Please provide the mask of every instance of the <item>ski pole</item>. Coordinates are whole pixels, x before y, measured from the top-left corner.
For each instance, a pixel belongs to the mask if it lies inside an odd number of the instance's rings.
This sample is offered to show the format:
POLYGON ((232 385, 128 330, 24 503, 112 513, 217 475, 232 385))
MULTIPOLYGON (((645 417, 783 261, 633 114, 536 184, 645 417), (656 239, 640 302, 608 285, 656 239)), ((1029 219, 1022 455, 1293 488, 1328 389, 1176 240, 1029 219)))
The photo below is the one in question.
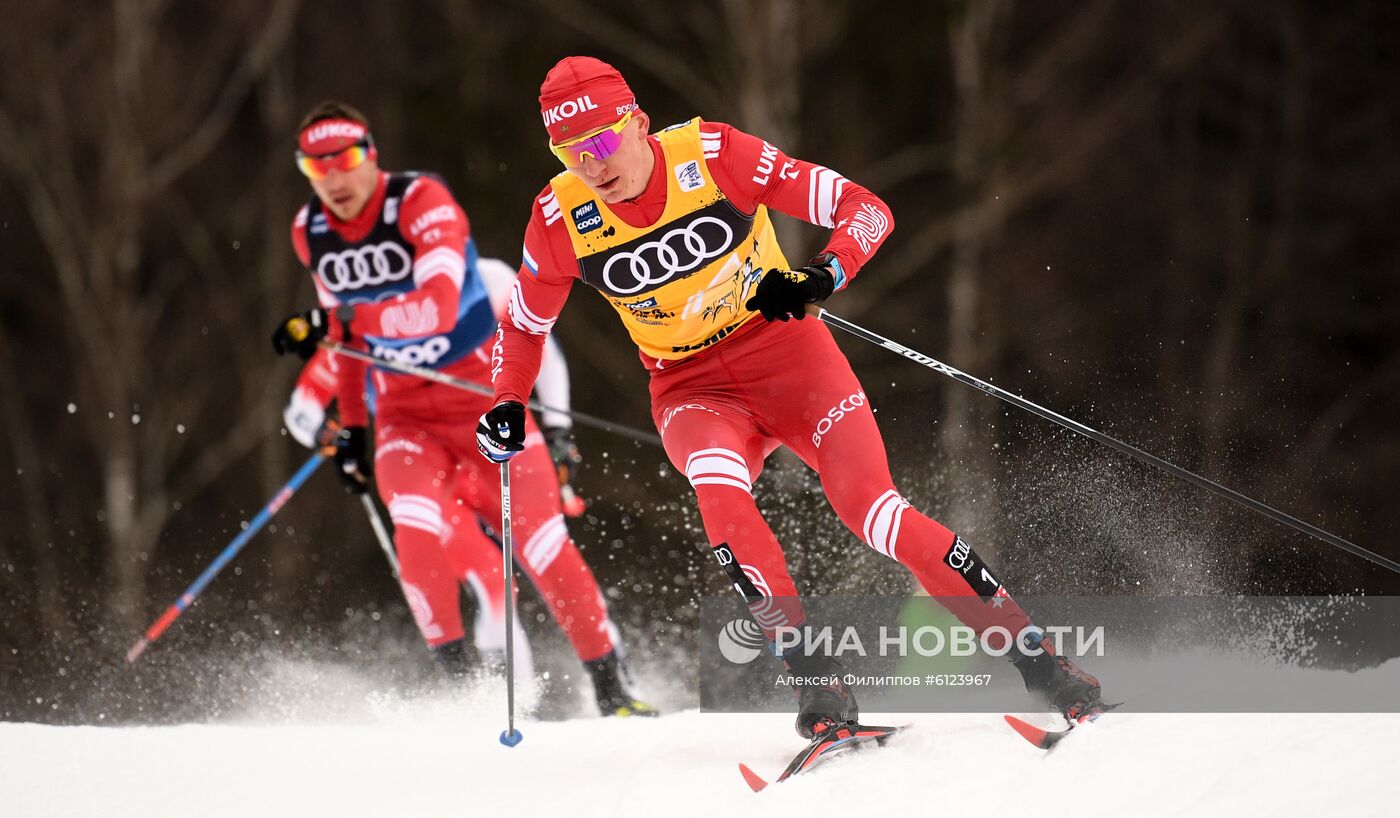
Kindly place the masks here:
MULTIPOLYGON (((432 369, 388 359, 347 347, 337 342, 322 341, 321 346, 341 355, 405 374, 409 374, 451 387, 488 396, 495 394, 490 387, 472 382, 432 369)), ((527 404, 533 411, 545 411, 568 415, 580 423, 642 442, 662 446, 660 436, 575 410, 564 410, 543 405, 531 399, 527 404)))
POLYGON ((1400 563, 1372 551, 1287 514, 1214 481, 1196 474, 1067 417, 993 385, 830 313, 824 309, 813 306, 808 311, 826 323, 898 354, 1008 403, 1030 412, 1136 459, 1322 541, 1368 560, 1393 572, 1400 573, 1400 563))
POLYGON ((367 492, 359 496, 362 502, 377 540, 391 567, 393 575, 397 580, 399 576, 399 564, 389 535, 371 496, 367 492))
POLYGON ((511 512, 510 466, 507 460, 500 463, 502 521, 501 536, 504 574, 505 648, 505 673, 507 692, 508 730, 502 732, 499 739, 504 746, 511 747, 518 746, 524 735, 515 729, 514 722, 513 624, 514 608, 513 545, 511 512))
POLYGON ((318 451, 305 463, 259 512, 253 519, 186 590, 147 630, 140 640, 132 646, 125 656, 129 664, 137 660, 142 654, 200 594, 227 563, 232 560, 251 539, 280 509, 324 461, 327 457, 318 451))

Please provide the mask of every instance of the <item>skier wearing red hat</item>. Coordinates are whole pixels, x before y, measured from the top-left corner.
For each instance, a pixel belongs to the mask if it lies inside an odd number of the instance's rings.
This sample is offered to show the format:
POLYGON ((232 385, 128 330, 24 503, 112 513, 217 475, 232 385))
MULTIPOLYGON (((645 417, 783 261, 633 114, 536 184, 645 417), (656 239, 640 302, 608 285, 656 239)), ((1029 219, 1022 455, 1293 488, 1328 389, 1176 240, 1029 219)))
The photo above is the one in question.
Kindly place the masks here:
MULTIPOLYGON (((439 177, 417 173, 390 173, 380 170, 366 117, 344 103, 326 102, 311 110, 299 127, 297 164, 312 186, 312 196, 293 221, 291 239, 299 260, 311 274, 322 306, 284 319, 272 336, 276 351, 310 358, 324 337, 373 352, 375 356, 439 369, 467 382, 489 381, 489 346, 498 322, 479 270, 467 217, 439 177)), ((494 474, 473 455, 469 421, 491 404, 487 397, 363 363, 345 356, 331 356, 341 427, 335 441, 335 458, 348 490, 363 494, 373 477, 393 521, 403 589, 424 640, 448 669, 460 669, 464 658, 464 628, 458 606, 463 563, 442 547, 469 548, 475 518, 500 521, 502 504, 494 474), (367 374, 377 397, 374 461, 368 453, 367 374), (453 511, 460 500, 472 513, 453 511)), ((591 676, 600 711, 605 715, 655 715, 629 691, 607 609, 594 578, 571 539, 561 513, 555 467, 543 445, 531 446, 517 472, 519 490, 512 515, 519 561, 591 676)), ((540 437, 532 415, 522 418, 522 431, 540 437)))
MULTIPOLYGON (((842 521, 869 546, 909 568, 923 587, 978 633, 997 625, 1014 635, 1021 650, 1009 651, 1029 690, 1071 719, 1100 707, 1098 681, 1041 643, 1042 635, 977 555, 953 532, 913 508, 894 486, 870 402, 823 322, 803 320, 806 307, 846 288, 894 228, 891 211, 876 195, 831 169, 788 156, 776 146, 723 123, 695 119, 655 132, 619 71, 590 57, 568 57, 552 67, 541 88, 540 105, 552 151, 566 167, 536 196, 524 241, 523 264, 491 354, 496 404, 477 425, 478 448, 491 460, 505 460, 522 450, 526 422, 523 405, 540 364, 541 348, 577 278, 600 291, 616 310, 649 369, 653 416, 670 460, 692 483, 711 548, 771 641, 779 626, 799 626, 803 616, 781 547, 756 508, 751 489, 767 454, 785 445, 820 475, 826 497, 842 521), (789 264, 775 240, 769 208, 832 230, 824 250, 803 266, 789 264)), ((826 682, 799 685, 797 731, 807 738, 858 718, 857 706, 834 661, 794 647, 782 657, 796 677, 826 682)))

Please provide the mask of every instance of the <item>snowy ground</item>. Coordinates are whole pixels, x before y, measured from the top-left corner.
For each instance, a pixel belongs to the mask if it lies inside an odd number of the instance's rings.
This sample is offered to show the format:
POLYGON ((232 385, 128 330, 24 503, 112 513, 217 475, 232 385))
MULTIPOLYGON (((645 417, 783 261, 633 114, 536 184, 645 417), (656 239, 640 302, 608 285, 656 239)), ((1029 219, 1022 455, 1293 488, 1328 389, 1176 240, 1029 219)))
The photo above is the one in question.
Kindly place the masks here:
POLYGON ((824 769, 753 795, 736 770, 741 759, 771 778, 800 746, 787 716, 677 713, 655 720, 524 722, 525 742, 511 750, 499 745, 504 696, 484 692, 406 700, 366 694, 349 713, 341 705, 289 717, 166 727, 66 727, 0 723, 0 814, 10 818, 38 816, 334 816, 338 818, 428 815, 712 816, 757 808, 781 815, 825 814, 832 806, 925 815, 1145 816, 1168 815, 1375 816, 1400 814, 1400 797, 1378 783, 1393 775, 1395 738, 1400 732, 1400 715, 1112 715, 1047 756, 1017 738, 997 715, 915 715, 906 719, 868 714, 870 722, 909 721, 919 727, 884 748, 834 760, 824 769))

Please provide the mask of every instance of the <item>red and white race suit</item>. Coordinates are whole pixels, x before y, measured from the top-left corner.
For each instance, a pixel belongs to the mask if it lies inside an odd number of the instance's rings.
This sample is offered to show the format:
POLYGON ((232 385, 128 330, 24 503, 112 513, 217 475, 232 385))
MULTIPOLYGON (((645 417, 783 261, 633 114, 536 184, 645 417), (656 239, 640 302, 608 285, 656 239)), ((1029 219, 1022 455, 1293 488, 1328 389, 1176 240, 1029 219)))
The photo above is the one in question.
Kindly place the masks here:
POLYGON ((799 624, 803 617, 782 549, 754 503, 751 488, 767 454, 784 444, 820 475, 826 496, 844 524, 874 550, 907 566, 924 588, 979 632, 996 624, 1016 635, 1031 622, 984 565, 951 531, 915 509, 894 486, 869 399, 824 324, 813 320, 768 323, 744 304, 766 269, 790 269, 773 236, 767 208, 832 229, 824 251, 834 254, 836 291, 845 288, 893 230, 893 216, 880 198, 829 168, 790 157, 773 145, 727 125, 695 119, 649 137, 655 165, 645 193, 632 200, 608 206, 571 173, 560 174, 536 197, 524 242, 524 260, 493 355, 496 400, 522 400, 535 376, 544 342, 577 278, 591 285, 613 304, 651 374, 652 413, 670 460, 692 483, 710 544, 741 594, 756 600, 755 616, 772 638, 777 626, 799 624))
MULTIPOLYGON (((400 356, 476 383, 489 384, 489 356, 481 344, 492 336, 497 322, 475 259, 466 217, 440 180, 417 174, 385 174, 365 208, 352 222, 340 222, 313 198, 293 221, 292 240, 300 260, 312 274, 323 306, 332 310, 346 302, 356 308, 350 330, 357 344, 385 357, 400 356)), ((495 580, 479 583, 487 592, 500 587, 500 569, 479 558, 488 543, 476 521, 500 521, 499 475, 475 454, 474 420, 491 406, 489 397, 376 368, 371 374, 376 400, 375 484, 393 520, 403 588, 421 632, 431 647, 461 638, 465 634, 459 607, 459 582, 494 571, 495 580)), ((529 447, 514 466, 513 528, 517 558, 583 661, 599 658, 613 649, 612 628, 598 585, 570 537, 560 509, 556 471, 531 418, 529 447)), ((349 358, 327 358, 330 375, 309 374, 299 382, 296 395, 307 396, 312 385, 333 383, 343 425, 368 424, 366 366, 349 358)), ((495 612, 504 601, 498 595, 486 603, 495 612)), ((329 401, 332 393, 322 389, 315 399, 329 401)))

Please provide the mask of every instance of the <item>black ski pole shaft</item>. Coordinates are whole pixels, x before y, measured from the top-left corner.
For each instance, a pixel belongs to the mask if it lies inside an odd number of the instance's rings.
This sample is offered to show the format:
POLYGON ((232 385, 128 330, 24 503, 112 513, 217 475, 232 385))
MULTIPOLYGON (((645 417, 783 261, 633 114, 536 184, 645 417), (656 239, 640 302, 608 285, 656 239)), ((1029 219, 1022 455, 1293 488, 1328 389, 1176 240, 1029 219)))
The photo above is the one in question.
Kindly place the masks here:
POLYGON ((502 519, 501 524, 501 540, 503 556, 504 611, 505 615, 505 676, 507 693, 508 727, 498 738, 504 746, 515 747, 524 737, 515 727, 513 629, 514 606, 513 545, 510 474, 510 460, 504 460, 500 465, 502 519))
POLYGON ((825 323, 889 350, 983 392, 1048 420, 1240 505, 1303 533, 1360 557, 1396 573, 1400 573, 1400 563, 1388 558, 1278 510, 1227 487, 1114 438, 1088 426, 986 382, 835 315, 822 308, 816 308, 814 314, 825 323))
POLYGON ((400 575, 399 564, 391 539, 372 497, 368 492, 359 495, 378 543, 390 565, 394 578, 398 579, 400 575))
MULTIPOLYGON (((339 343, 322 341, 324 347, 338 354, 398 372, 419 377, 451 387, 488 396, 493 395, 493 390, 489 387, 461 379, 429 368, 391 360, 347 347, 339 343)), ((533 410, 569 415, 582 425, 587 425, 641 442, 662 446, 662 441, 657 435, 575 410, 565 410, 544 405, 532 400, 527 405, 533 410)))

